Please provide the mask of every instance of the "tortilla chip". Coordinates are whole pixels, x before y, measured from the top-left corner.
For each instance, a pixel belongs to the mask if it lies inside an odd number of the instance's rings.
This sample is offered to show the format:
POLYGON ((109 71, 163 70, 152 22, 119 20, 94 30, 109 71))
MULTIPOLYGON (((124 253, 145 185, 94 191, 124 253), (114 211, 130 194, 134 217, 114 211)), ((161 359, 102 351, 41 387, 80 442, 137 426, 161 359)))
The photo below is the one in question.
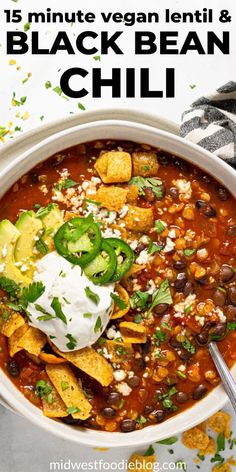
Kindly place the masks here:
POLYGON ((145 265, 141 265, 139 264, 133 263, 130 269, 123 278, 123 280, 124 280, 132 276, 134 276, 138 273, 142 271, 145 267, 145 265))
POLYGON ((149 456, 143 456, 136 453, 133 453, 129 459, 128 464, 128 471, 139 472, 144 472, 148 471, 152 472, 154 469, 156 461, 156 457, 154 454, 149 456))
POLYGON ((207 434, 196 427, 193 428, 183 433, 182 437, 182 441, 184 445, 188 448, 192 449, 196 449, 203 450, 207 448, 209 443, 210 439, 207 434))
POLYGON ((138 152, 133 152, 132 154, 133 172, 133 176, 138 176, 149 177, 156 176, 159 168, 159 166, 156 153, 151 151, 147 152, 140 151, 138 152))
POLYGON ((125 362, 130 359, 133 355, 134 354, 133 349, 131 344, 121 342, 117 342, 112 340, 106 340, 105 345, 104 343, 103 349, 106 349, 110 357, 111 355, 111 362, 113 363, 122 364, 122 362, 125 362))
POLYGON ((230 464, 231 463, 227 462, 221 465, 216 465, 213 467, 212 472, 231 472, 232 470, 230 466, 230 464))
POLYGON ((137 185, 129 185, 128 187, 127 202, 133 204, 135 204, 137 202, 139 195, 139 190, 137 185))
POLYGON ((106 152, 100 155, 96 162, 94 166, 100 177, 104 183, 118 183, 127 182, 131 179, 132 169, 132 165, 131 158, 130 154, 126 152, 114 151, 109 151, 111 152, 106 152))
POLYGON ((120 221, 120 223, 124 223, 126 228, 127 229, 136 232, 145 232, 145 233, 151 229, 153 227, 154 223, 153 213, 151 208, 143 208, 135 206, 130 205, 126 205, 128 206, 128 211, 124 218, 120 221))
POLYGON ((116 236, 119 237, 125 241, 126 241, 127 237, 127 232, 125 228, 120 226, 117 224, 112 224, 110 229, 117 230, 120 232, 120 236, 116 236))
POLYGON ((210 455, 214 455, 216 452, 216 446, 215 442, 213 438, 209 438, 209 442, 207 447, 206 448, 206 449, 199 450, 199 455, 201 456, 210 455))
POLYGON ((128 293, 120 284, 116 284, 115 289, 118 294, 119 298, 127 304, 126 308, 122 309, 121 309, 115 305, 114 308, 113 313, 111 317, 111 319, 117 319, 122 317, 128 312, 130 308, 129 297, 128 293))
POLYGON ((65 404, 49 380, 47 383, 51 386, 52 390, 51 392, 53 400, 50 404, 47 400, 46 398, 42 398, 43 412, 44 415, 51 418, 59 418, 68 416, 67 409, 66 405, 65 404))
POLYGON ((36 328, 32 327, 29 327, 29 328, 20 340, 18 344, 21 348, 38 357, 42 349, 46 343, 47 341, 46 335, 36 328))
POLYGON ((206 432, 207 423, 208 422, 204 421, 203 422, 197 425, 197 428, 204 432, 206 432))
POLYGON ((42 352, 39 354, 39 358, 43 361, 48 364, 57 364, 66 363, 67 361, 67 360, 61 357, 55 356, 54 354, 44 353, 46 352, 42 352))
POLYGON ((62 352, 57 349, 53 344, 52 346, 55 352, 65 359, 73 364, 81 370, 99 382, 103 386, 108 386, 113 380, 113 369, 112 367, 103 356, 99 355, 95 350, 89 347, 79 350, 71 352, 62 352))
POLYGON ((23 316, 21 314, 10 309, 4 304, 0 304, 0 330, 1 332, 4 336, 9 337, 19 328, 25 324, 25 320, 23 316))
POLYGON ((114 186, 105 186, 99 188, 94 198, 94 200, 101 203, 101 205, 109 210, 118 212, 125 205, 127 198, 128 190, 126 189, 114 186))
POLYGON ((18 352, 23 349, 23 348, 19 346, 19 342, 29 328, 28 324, 26 323, 20 327, 16 330, 14 332, 9 338, 8 343, 10 357, 12 357, 18 352))
POLYGON ((119 325, 120 330, 124 343, 145 343, 147 340, 147 333, 146 329, 143 325, 131 322, 121 322, 119 325))
POLYGON ((46 371, 50 379, 61 398, 65 404, 67 408, 73 407, 78 408, 78 412, 72 413, 73 418, 84 420, 88 418, 92 409, 92 406, 87 399, 76 377, 71 369, 68 365, 46 365, 46 371), (68 384, 68 388, 64 388, 67 386, 68 384))
POLYGON ((226 439, 229 439, 231 430, 230 427, 230 422, 231 418, 229 414, 225 412, 221 411, 219 411, 209 418, 208 423, 209 428, 219 434, 219 433, 223 433, 225 435, 226 439))

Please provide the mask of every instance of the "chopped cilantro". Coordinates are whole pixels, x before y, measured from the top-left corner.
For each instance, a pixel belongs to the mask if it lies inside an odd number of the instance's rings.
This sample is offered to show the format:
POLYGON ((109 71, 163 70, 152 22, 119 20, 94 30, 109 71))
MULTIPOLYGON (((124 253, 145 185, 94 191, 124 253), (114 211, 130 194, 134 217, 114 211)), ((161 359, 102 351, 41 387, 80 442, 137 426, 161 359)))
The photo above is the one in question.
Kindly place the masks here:
POLYGON ((163 248, 163 246, 159 245, 156 243, 152 241, 150 241, 147 252, 151 255, 152 254, 157 253, 155 252, 160 252, 163 248))
POLYGON ((55 317, 47 312, 41 305, 37 304, 33 305, 35 306, 36 310, 42 313, 43 314, 39 316, 36 318, 40 321, 47 321, 52 319, 55 318, 55 317))
POLYGON ((228 331, 231 331, 236 330, 236 322, 227 322, 227 327, 228 331))
POLYGON ((151 305, 149 309, 149 313, 152 311, 155 306, 161 303, 168 304, 168 305, 172 304, 172 298, 169 286, 169 283, 167 277, 160 285, 158 289, 153 293, 152 297, 152 301, 151 305))
POLYGON ((100 300, 100 299, 99 295, 94 292, 87 286, 84 290, 85 290, 85 293, 87 297, 91 300, 97 305, 99 304, 100 300))
POLYGON ((83 316, 85 318, 91 318, 92 316, 92 314, 90 313, 84 313, 83 316))
POLYGON ((146 423, 147 421, 147 420, 144 416, 140 415, 136 420, 136 423, 141 424, 141 425, 146 423))
POLYGON ((66 344, 67 348, 72 350, 75 349, 76 345, 77 345, 77 341, 76 340, 72 335, 68 333, 65 337, 70 341, 66 344))
POLYGON ((47 80, 49 81, 46 81, 45 86, 46 89, 48 89, 52 87, 51 81, 47 80))
POLYGON ((24 32, 27 32, 30 28, 31 24, 28 22, 24 24, 24 32))
POLYGON ((161 395, 161 397, 163 405, 164 408, 172 410, 172 411, 176 411, 177 409, 177 407, 173 402, 171 397, 177 393, 177 389, 174 387, 172 387, 169 391, 168 393, 161 395))
POLYGON ((119 408, 117 409, 122 409, 125 403, 125 399, 122 399, 117 406, 119 408))
POLYGON ((56 189, 60 191, 64 189, 66 189, 66 190, 75 186, 79 184, 78 183, 70 179, 67 179, 63 180, 60 184, 59 182, 56 186, 56 189))
POLYGON ((48 245, 45 242, 40 236, 39 239, 36 241, 35 246, 38 251, 43 255, 46 255, 49 251, 48 245))
POLYGON ((145 457, 147 457, 152 455, 156 452, 155 451, 152 445, 150 445, 143 455, 145 457))
POLYGON ((156 331, 153 336, 154 340, 156 346, 160 346, 161 343, 166 341, 167 339, 167 334, 163 331, 160 330, 156 330, 156 331))
POLYGON ((184 313, 188 315, 189 313, 190 315, 191 309, 191 305, 188 306, 184 309, 184 313))
POLYGON ((217 438, 217 452, 220 452, 225 450, 225 437, 223 433, 220 433, 217 438))
POLYGON ((155 229, 158 234, 162 233, 166 228, 166 224, 162 221, 160 220, 156 220, 155 223, 155 229))
POLYGON ((129 182, 130 185, 135 185, 139 188, 138 189, 140 195, 145 195, 145 191, 143 191, 147 188, 151 188, 151 189, 156 197, 157 198, 162 198, 163 195, 162 182, 160 179, 156 178, 146 178, 139 176, 135 177, 133 177, 129 182))
POLYGON ((9 314, 5 309, 2 313, 2 320, 5 322, 8 320, 10 315, 9 314))
POLYGON ((194 253, 195 255, 196 249, 192 248, 193 249, 188 248, 184 250, 184 255, 187 257, 191 257, 194 253))
POLYGON ((167 323, 163 321, 159 324, 163 327, 163 328, 169 331, 171 331, 171 328, 168 323, 167 323))
POLYGON ((187 377, 188 376, 181 371, 177 370, 176 369, 176 373, 180 379, 186 379, 187 377))
POLYGON ((190 89, 195 89, 196 88, 196 84, 191 84, 189 85, 190 89))
POLYGON ((141 309, 145 307, 147 303, 149 296, 148 292, 143 292, 138 290, 138 291, 135 292, 130 299, 130 304, 132 309, 137 308, 141 308, 141 309))
POLYGON ((142 315, 140 314, 136 314, 134 317, 134 321, 136 324, 140 324, 143 320, 142 315))
POLYGON ((64 391, 68 389, 69 387, 69 383, 66 381, 61 381, 61 387, 62 391, 64 391))
POLYGON ((6 292, 11 296, 15 298, 20 289, 19 285, 16 284, 12 279, 5 277, 0 277, 0 288, 4 290, 6 292))
POLYGON ((27 308, 28 303, 35 303, 41 296, 44 292, 45 291, 45 287, 42 282, 34 282, 28 286, 23 288, 22 294, 20 298, 20 304, 22 304, 22 306, 27 308))
POLYGON ((78 108, 83 111, 85 111, 86 108, 85 107, 80 101, 78 104, 78 108))
POLYGON ((100 63, 101 59, 101 56, 99 55, 95 56, 92 58, 96 61, 99 61, 100 63))
POLYGON ((67 324, 67 320, 65 315, 62 310, 61 304, 58 297, 54 297, 52 302, 51 305, 51 306, 55 313, 56 317, 58 317, 63 323, 67 324))
POLYGON ((52 387, 47 382, 43 380, 39 380, 36 384, 35 389, 35 394, 41 398, 43 398, 47 400, 49 404, 53 402, 52 391, 52 387))
POLYGON ((117 295, 113 293, 111 293, 111 297, 115 303, 116 306, 121 310, 125 309, 127 307, 127 303, 123 300, 117 295))
POLYGON ((188 338, 185 338, 183 342, 182 341, 182 345, 189 353, 194 354, 195 354, 196 350, 195 346, 192 344, 188 338))
POLYGON ((102 330, 102 321, 100 316, 98 316, 94 327, 94 332, 97 333, 101 330, 102 330))
POLYGON ((73 406, 71 406, 67 408, 67 411, 68 415, 72 415, 76 413, 79 413, 81 411, 80 408, 73 406))

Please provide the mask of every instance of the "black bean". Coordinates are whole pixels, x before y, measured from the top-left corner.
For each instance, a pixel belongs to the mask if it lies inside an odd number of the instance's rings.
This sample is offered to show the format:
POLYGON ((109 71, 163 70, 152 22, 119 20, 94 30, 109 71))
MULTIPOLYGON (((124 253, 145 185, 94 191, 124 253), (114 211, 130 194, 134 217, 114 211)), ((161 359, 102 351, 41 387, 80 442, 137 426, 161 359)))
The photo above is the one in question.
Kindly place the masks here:
POLYGON ((234 277, 235 273, 232 267, 226 264, 223 264, 220 269, 220 277, 223 283, 226 283, 231 281, 234 277))
POLYGON ((227 308, 227 318, 229 321, 233 321, 236 320, 236 306, 230 305, 228 305, 227 308))
POLYGON ((155 196, 151 188, 150 187, 146 187, 144 190, 144 194, 143 198, 148 202, 150 203, 154 201, 155 200, 155 196))
POLYGON ((186 273, 183 272, 178 274, 176 279, 174 283, 174 286, 176 290, 181 291, 183 290, 187 282, 187 277, 186 273))
POLYGON ((64 423, 69 425, 82 424, 83 422, 82 420, 73 418, 71 415, 69 415, 66 417, 60 418, 63 422, 64 423))
POLYGON ((204 346, 208 344, 209 340, 209 332, 207 330, 203 330, 202 332, 197 335, 196 334, 196 339, 197 343, 201 346, 204 346))
POLYGON ((208 280, 206 276, 199 278, 197 281, 198 284, 202 286, 204 286, 208 285, 208 280))
POLYGON ((20 376, 20 368, 16 361, 14 360, 12 360, 7 363, 7 370, 10 376, 15 378, 20 376))
POLYGON ((175 159, 174 163, 175 167, 179 168, 178 169, 182 171, 186 171, 188 168, 188 166, 187 162, 180 159, 175 159))
POLYGON ((39 178, 38 174, 34 173, 32 175, 31 173, 31 178, 33 183, 38 183, 39 182, 39 178))
POLYGON ((145 244, 141 242, 140 244, 139 242, 135 250, 135 253, 138 254, 142 251, 146 249, 147 245, 145 245, 145 244))
POLYGON ((184 349, 182 348, 177 350, 177 353, 180 359, 184 361, 188 361, 192 356, 194 354, 192 354, 184 349))
POLYGON ((208 184, 211 183, 211 179, 212 180, 210 176, 208 175, 204 175, 203 174, 202 179, 203 182, 208 184))
POLYGON ((107 398, 107 404, 109 405, 113 405, 119 403, 121 400, 121 394, 117 392, 113 392, 109 393, 109 394, 107 398))
POLYGON ((199 209, 204 208, 208 205, 207 204, 204 200, 197 200, 195 204, 196 208, 199 209))
POLYGON ((181 270, 185 269, 187 265, 185 261, 179 260, 177 262, 176 260, 173 264, 173 266, 175 270, 181 270))
POLYGON ((183 292, 185 296, 189 296, 188 295, 193 293, 194 291, 194 287, 192 282, 188 281, 187 282, 184 288, 183 292))
POLYGON ((149 405, 146 405, 144 408, 143 413, 147 415, 153 412, 154 409, 153 406, 149 405))
POLYGON ((170 375, 165 378, 165 384, 169 386, 172 386, 177 384, 178 383, 178 379, 176 375, 174 374, 170 375))
POLYGON ((181 403, 185 403, 189 400, 189 396, 187 392, 185 392, 179 391, 176 395, 176 400, 177 402, 183 404, 181 403))
POLYGON ((169 344, 172 348, 177 349, 178 349, 182 347, 182 344, 178 341, 177 341, 175 337, 173 337, 169 340, 169 344))
POLYGON ((226 336, 227 332, 227 328, 226 324, 222 323, 217 323, 215 327, 211 330, 210 334, 212 339, 217 341, 222 339, 226 336))
POLYGON ((156 422, 159 423, 163 421, 164 421, 166 414, 162 409, 158 409, 160 410, 154 410, 152 413, 152 414, 155 418, 156 422))
POLYGON ((101 410, 101 414, 106 418, 111 418, 115 417, 117 413, 116 414, 116 410, 111 407, 106 407, 101 410))
POLYGON ((217 213, 216 212, 216 211, 211 205, 207 205, 203 212, 203 213, 206 217, 211 218, 215 217, 217 213))
POLYGON ((192 394, 192 398, 195 400, 199 400, 205 396, 208 390, 208 389, 205 385, 201 384, 197 386, 194 390, 192 394))
POLYGON ((134 375, 134 376, 127 380, 128 385, 133 388, 134 388, 140 385, 140 378, 138 376, 134 375))
POLYGON ((125 419, 121 421, 120 425, 121 431, 125 433, 134 431, 136 428, 136 424, 134 420, 130 419, 125 419))
POLYGON ((233 286, 229 288, 228 291, 228 295, 230 302, 234 305, 236 305, 236 286, 233 286))
POLYGON ((156 316, 161 316, 168 311, 169 307, 169 305, 165 303, 161 303, 157 305, 156 305, 154 309, 153 310, 153 315, 156 316))
POLYGON ((221 289, 217 288, 214 292, 212 297, 214 302, 217 306, 224 306, 226 301, 226 291, 223 289, 221 289))
POLYGON ((169 165, 170 161, 169 157, 165 155, 161 155, 159 156, 158 157, 158 161, 163 167, 167 167, 169 165))
POLYGON ((227 235, 231 237, 232 237, 236 236, 236 224, 229 226, 227 230, 227 235))
POLYGON ((168 192, 168 193, 173 199, 177 199, 179 195, 178 189, 175 187, 171 187, 168 192))
POLYGON ((145 344, 144 342, 141 346, 142 352, 143 355, 147 355, 150 352, 152 344, 151 339, 152 338, 147 338, 147 340, 145 344))
POLYGON ((218 196, 221 201, 225 201, 228 200, 229 196, 229 192, 223 187, 220 187, 218 190, 218 196))
POLYGON ((164 386, 160 386, 159 388, 155 390, 154 395, 154 401, 159 401, 161 399, 162 395, 166 394, 167 392, 167 388, 164 386))
POLYGON ((135 367, 136 367, 138 371, 143 370, 146 368, 146 363, 145 361, 142 357, 138 359, 135 359, 135 367))

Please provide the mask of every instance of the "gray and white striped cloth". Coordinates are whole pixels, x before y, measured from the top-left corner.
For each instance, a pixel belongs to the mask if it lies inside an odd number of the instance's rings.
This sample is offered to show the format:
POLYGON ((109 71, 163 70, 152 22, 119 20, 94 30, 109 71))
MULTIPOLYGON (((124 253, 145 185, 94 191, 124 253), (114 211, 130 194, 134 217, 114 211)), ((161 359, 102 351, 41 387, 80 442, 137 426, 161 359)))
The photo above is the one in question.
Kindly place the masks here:
POLYGON ((180 135, 204 148, 223 159, 232 165, 236 165, 236 82, 231 81, 218 89, 212 94, 206 97, 202 97, 193 103, 189 109, 182 114, 182 123, 180 129, 180 135))

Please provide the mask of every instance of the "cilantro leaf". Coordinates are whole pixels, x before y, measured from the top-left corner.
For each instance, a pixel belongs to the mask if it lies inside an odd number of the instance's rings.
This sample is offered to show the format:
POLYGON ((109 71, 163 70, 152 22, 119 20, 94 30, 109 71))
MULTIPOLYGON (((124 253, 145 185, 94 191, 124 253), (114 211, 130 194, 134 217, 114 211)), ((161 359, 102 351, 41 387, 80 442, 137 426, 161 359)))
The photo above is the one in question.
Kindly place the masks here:
POLYGON ((166 224, 162 221, 160 220, 156 220, 155 223, 155 229, 158 234, 162 233, 166 228, 166 224))
POLYGON ((152 445, 150 445, 143 455, 145 457, 147 457, 152 455, 156 452, 155 451, 152 445))
POLYGON ((72 415, 76 413, 79 413, 81 411, 80 408, 73 406, 71 406, 67 408, 67 411, 68 415, 72 415))
POLYGON ((195 255, 196 249, 186 248, 188 249, 184 249, 184 255, 187 257, 191 257, 194 253, 195 255))
POLYGON ((227 326, 228 331, 231 331, 236 330, 236 322, 229 322, 228 321, 227 326))
POLYGON ((0 287, 11 296, 15 298, 20 289, 19 285, 15 283, 16 282, 11 279, 6 277, 0 277, 0 287))
POLYGON ((54 297, 52 303, 51 302, 51 307, 52 307, 55 313, 56 317, 58 317, 63 323, 67 324, 67 320, 65 315, 62 310, 61 304, 58 297, 54 297))
POLYGON ((38 300, 37 299, 41 297, 45 290, 45 287, 42 282, 33 282, 33 283, 23 289, 22 294, 20 298, 20 302, 22 306, 27 308, 28 303, 34 303, 38 300))
POLYGON ((183 342, 182 341, 182 345, 186 351, 187 350, 189 353, 194 354, 195 354, 196 350, 195 346, 192 344, 188 338, 185 338, 183 342))
POLYGON ((44 240, 40 237, 36 242, 35 245, 36 249, 43 255, 46 255, 49 251, 48 245, 46 244, 44 240))
POLYGON ((168 279, 166 278, 160 285, 158 289, 153 293, 152 297, 152 301, 151 305, 149 309, 149 313, 152 311, 155 306, 161 303, 167 304, 169 305, 173 303, 171 293, 170 291, 168 279))
POLYGON ((112 295, 110 295, 113 300, 114 301, 116 306, 121 310, 125 309, 127 307, 127 303, 123 300, 117 295, 113 293, 110 294, 112 295))
POLYGON ((79 184, 78 183, 72 180, 67 178, 67 179, 64 180, 56 185, 56 189, 61 191, 62 189, 66 189, 66 190, 75 186, 79 184))
POLYGON ((90 299, 97 305, 99 304, 100 300, 100 299, 99 295, 94 292, 87 286, 84 290, 85 290, 85 292, 86 296, 90 299))
POLYGON ((130 299, 130 304, 132 309, 137 308, 141 308, 141 309, 145 307, 148 301, 149 296, 148 292, 143 292, 138 290, 138 291, 135 292, 130 299))
POLYGON ((157 198, 162 198, 163 195, 162 182, 160 179, 156 178, 145 178, 140 176, 136 176, 131 179, 129 183, 131 185, 135 185, 139 188, 138 189, 140 195, 145 195, 144 189, 148 188, 152 188, 151 189, 156 197, 157 198))
POLYGON ((36 384, 35 389, 35 394, 41 398, 45 398, 48 402, 48 403, 52 403, 53 402, 52 391, 52 387, 47 382, 43 380, 39 380, 36 384))
POLYGON ((163 248, 163 246, 159 245, 157 245, 159 244, 152 241, 150 241, 147 252, 149 253, 147 254, 153 254, 157 252, 160 252, 163 248))
POLYGON ((156 346, 159 346, 161 343, 166 341, 168 336, 167 335, 164 331, 160 330, 156 330, 156 331, 153 336, 154 340, 156 346))
POLYGON ((102 321, 100 316, 98 316, 94 327, 94 332, 97 333, 102 329, 102 321))
POLYGON ((69 388, 69 383, 66 381, 61 381, 61 387, 62 391, 64 391, 69 388))
POLYGON ((178 437, 174 436, 160 441, 155 442, 158 444, 165 445, 171 445, 175 444, 178 440, 178 437))

